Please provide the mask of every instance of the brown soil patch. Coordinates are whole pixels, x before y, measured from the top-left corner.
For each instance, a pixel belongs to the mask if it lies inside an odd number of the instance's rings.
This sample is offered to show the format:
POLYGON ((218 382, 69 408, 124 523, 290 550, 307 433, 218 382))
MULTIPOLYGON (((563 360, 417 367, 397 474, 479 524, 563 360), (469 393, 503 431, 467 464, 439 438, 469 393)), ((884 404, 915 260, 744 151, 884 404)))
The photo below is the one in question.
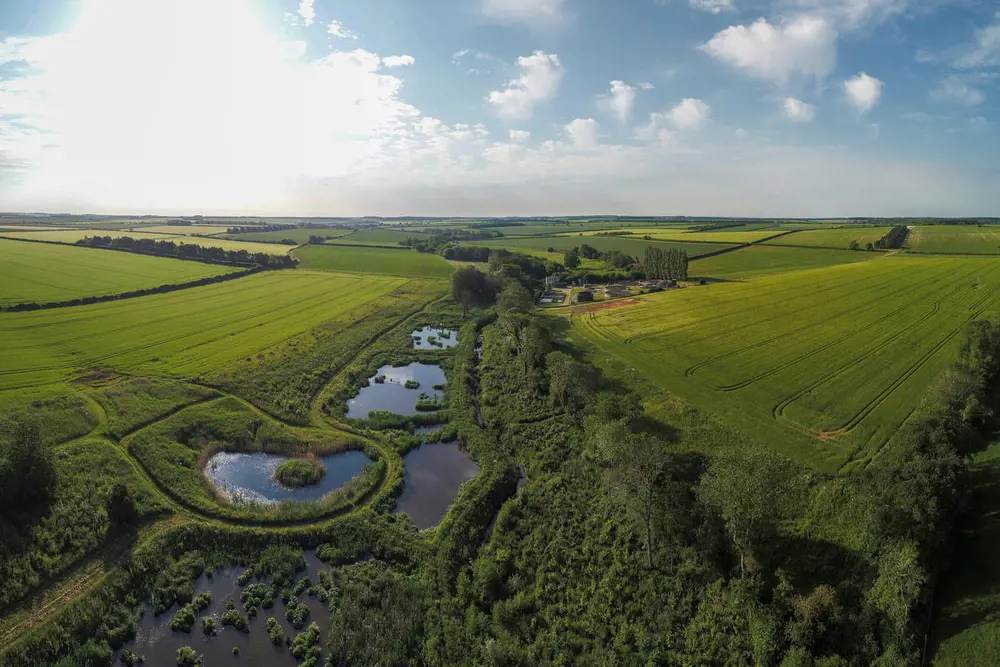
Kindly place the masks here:
POLYGON ((628 298, 626 299, 619 299, 602 302, 597 302, 581 306, 574 307, 573 313, 585 313, 618 308, 633 305, 639 303, 639 300, 634 298, 628 298))

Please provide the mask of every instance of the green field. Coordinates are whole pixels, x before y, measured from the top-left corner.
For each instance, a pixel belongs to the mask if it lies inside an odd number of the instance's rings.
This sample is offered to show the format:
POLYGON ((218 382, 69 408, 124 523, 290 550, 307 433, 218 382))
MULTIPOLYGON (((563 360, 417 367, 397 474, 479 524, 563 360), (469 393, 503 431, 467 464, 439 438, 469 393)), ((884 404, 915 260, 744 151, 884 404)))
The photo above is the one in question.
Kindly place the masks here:
POLYGON ((928 225, 913 227, 907 241, 907 247, 918 252, 936 253, 1000 255, 1000 226, 952 225, 928 225))
POLYGON ((154 225, 138 227, 136 229, 145 233, 158 233, 180 235, 212 235, 225 233, 227 230, 227 226, 213 225, 154 225))
POLYGON ((717 251, 728 247, 723 244, 689 243, 674 243, 662 241, 647 241, 622 237, 542 236, 540 237, 508 238, 465 242, 461 245, 497 248, 503 248, 515 252, 519 251, 538 250, 546 251, 551 248, 556 252, 562 252, 584 244, 590 245, 602 253, 617 249, 642 261, 646 247, 651 246, 663 248, 679 248, 685 250, 690 257, 717 251))
POLYGON ((883 257, 882 253, 871 253, 819 248, 811 249, 790 248, 760 244, 694 261, 689 264, 689 276, 693 278, 707 277, 739 280, 761 275, 863 261, 883 257))
POLYGON ((251 241, 274 243, 286 240, 291 240, 298 244, 307 243, 312 236, 339 237, 350 234, 352 230, 332 227, 323 229, 301 228, 289 228, 284 230, 274 231, 249 232, 225 236, 227 238, 239 241, 251 241))
POLYGON ((360 229, 336 238, 329 242, 336 244, 344 244, 366 246, 397 246, 408 239, 414 238, 419 239, 425 234, 415 231, 407 231, 360 229))
POLYGON ((283 271, 252 275, 239 280, 136 299, 54 310, 4 314, 0 319, 0 338, 5 344, 0 360, 0 389, 34 386, 56 382, 81 369, 97 367, 110 370, 183 378, 193 377, 254 354, 347 312, 357 312, 367 303, 400 287, 405 279, 371 275, 364 276, 301 271, 283 271))
POLYGON ((337 271, 410 277, 449 278, 454 268, 439 255, 426 254, 406 249, 389 249, 365 247, 361 246, 353 247, 326 245, 307 245, 296 250, 294 254, 300 261, 301 268, 328 271, 337 271))
MULTIPOLYGON (((777 230, 768 230, 746 231, 741 228, 736 231, 723 230, 706 232, 699 232, 659 228, 639 228, 628 230, 633 237, 641 240, 648 236, 653 240, 683 243, 721 243, 733 245, 739 245, 756 242, 781 232, 777 230)), ((603 232, 584 233, 584 236, 595 236, 603 232)))
POLYGON ((232 272, 230 267, 98 249, 83 248, 6 240, 0 239, 0 305, 65 301, 84 297, 109 295, 170 284, 178 284, 232 272))
POLYGON ((61 242, 62 243, 74 243, 86 237, 102 236, 115 238, 128 236, 137 239, 147 238, 199 245, 205 247, 214 247, 226 250, 246 250, 252 253, 264 253, 272 255, 284 255, 293 247, 270 243, 259 243, 229 240, 228 239, 180 236, 176 234, 150 233, 135 231, 109 231, 101 229, 82 229, 63 231, 0 232, 0 237, 61 242))
POLYGON ((841 249, 847 249, 852 241, 856 241, 863 249, 869 242, 873 243, 884 236, 892 227, 868 227, 825 229, 808 229, 785 235, 766 242, 770 245, 796 246, 841 249))
POLYGON ((717 414, 746 435, 823 469, 834 470, 852 461, 872 458, 922 399, 924 389, 955 356, 963 323, 974 317, 994 314, 1000 302, 1000 264, 988 260, 898 257, 771 276, 743 283, 723 283, 646 296, 637 305, 575 314, 573 323, 590 338, 665 389, 717 414))

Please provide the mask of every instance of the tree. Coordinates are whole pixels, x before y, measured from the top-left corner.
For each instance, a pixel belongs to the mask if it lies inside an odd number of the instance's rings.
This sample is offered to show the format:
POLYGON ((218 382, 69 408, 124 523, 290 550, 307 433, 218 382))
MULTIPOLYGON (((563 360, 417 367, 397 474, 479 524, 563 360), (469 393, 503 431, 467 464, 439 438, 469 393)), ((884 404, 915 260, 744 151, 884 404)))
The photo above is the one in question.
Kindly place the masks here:
POLYGON ((493 290, 485 275, 474 267, 464 267, 454 273, 452 279, 452 293, 454 300, 462 305, 464 313, 467 314, 471 308, 486 305, 493 299, 493 290))
POLYGON ((910 620, 910 612, 915 605, 926 580, 926 576, 920 564, 917 549, 911 542, 898 547, 889 549, 882 554, 878 566, 878 576, 867 593, 867 601, 876 609, 884 613, 896 639, 906 638, 910 620))
POLYGON ((662 443, 657 439, 644 434, 630 436, 620 455, 613 463, 609 473, 613 495, 621 502, 628 515, 645 533, 648 568, 653 569, 654 565, 652 541, 653 537, 652 529, 653 513, 659 501, 661 482, 669 460, 662 443))
POLYGON ((54 492, 56 477, 52 451, 42 444, 37 422, 21 417, 15 417, 0 423, 0 512, 25 510, 36 507, 48 501, 54 492))
POLYGON ((571 356, 559 351, 554 351, 546 354, 546 367, 548 375, 550 400, 554 406, 566 406, 578 397, 585 395, 589 389, 590 379, 587 367, 575 361, 571 356))
POLYGON ((138 517, 134 495, 130 487, 121 481, 115 483, 109 496, 107 505, 108 517, 114 525, 121 526, 128 526, 134 524, 138 517))
POLYGON ((580 253, 578 248, 573 248, 566 251, 565 250, 563 264, 569 269, 577 269, 580 265, 580 253))
POLYGON ((505 285, 498 298, 498 305, 501 312, 516 313, 526 313, 531 310, 533 303, 533 298, 530 292, 519 282, 515 280, 508 280, 505 285))
POLYGON ((579 253, 582 258, 589 259, 596 259, 600 257, 600 252, 593 247, 587 244, 582 244, 579 247, 579 253))
POLYGON ((712 459, 708 469, 700 481, 700 492, 705 502, 719 512, 739 557, 740 577, 746 577, 747 558, 772 535, 789 499, 796 490, 796 474, 791 462, 766 448, 747 447, 726 450, 712 459))
POLYGON ((860 245, 858 241, 856 240, 852 240, 849 244, 849 250, 856 251, 860 249, 860 245))

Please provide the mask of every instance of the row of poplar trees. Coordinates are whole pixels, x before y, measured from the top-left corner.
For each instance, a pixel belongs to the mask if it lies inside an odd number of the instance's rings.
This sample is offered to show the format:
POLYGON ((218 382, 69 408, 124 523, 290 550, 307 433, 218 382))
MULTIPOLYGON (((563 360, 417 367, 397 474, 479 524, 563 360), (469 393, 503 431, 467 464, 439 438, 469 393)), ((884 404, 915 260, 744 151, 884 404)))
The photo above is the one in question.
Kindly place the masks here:
POLYGON ((688 257, 684 250, 673 248, 666 249, 647 246, 645 253, 645 270, 647 279, 668 280, 675 280, 686 279, 688 275, 688 257))

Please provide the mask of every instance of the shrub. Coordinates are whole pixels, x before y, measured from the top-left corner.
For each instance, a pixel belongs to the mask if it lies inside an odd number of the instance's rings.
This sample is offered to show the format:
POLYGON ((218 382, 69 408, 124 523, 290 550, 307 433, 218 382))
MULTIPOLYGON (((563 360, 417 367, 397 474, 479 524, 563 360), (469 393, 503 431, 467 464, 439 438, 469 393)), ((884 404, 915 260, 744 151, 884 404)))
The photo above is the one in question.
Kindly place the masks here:
POLYGON ((284 486, 293 488, 297 488, 316 484, 322 479, 326 472, 325 466, 317 460, 310 458, 303 458, 299 459, 291 459, 279 465, 274 474, 274 479, 284 486))

